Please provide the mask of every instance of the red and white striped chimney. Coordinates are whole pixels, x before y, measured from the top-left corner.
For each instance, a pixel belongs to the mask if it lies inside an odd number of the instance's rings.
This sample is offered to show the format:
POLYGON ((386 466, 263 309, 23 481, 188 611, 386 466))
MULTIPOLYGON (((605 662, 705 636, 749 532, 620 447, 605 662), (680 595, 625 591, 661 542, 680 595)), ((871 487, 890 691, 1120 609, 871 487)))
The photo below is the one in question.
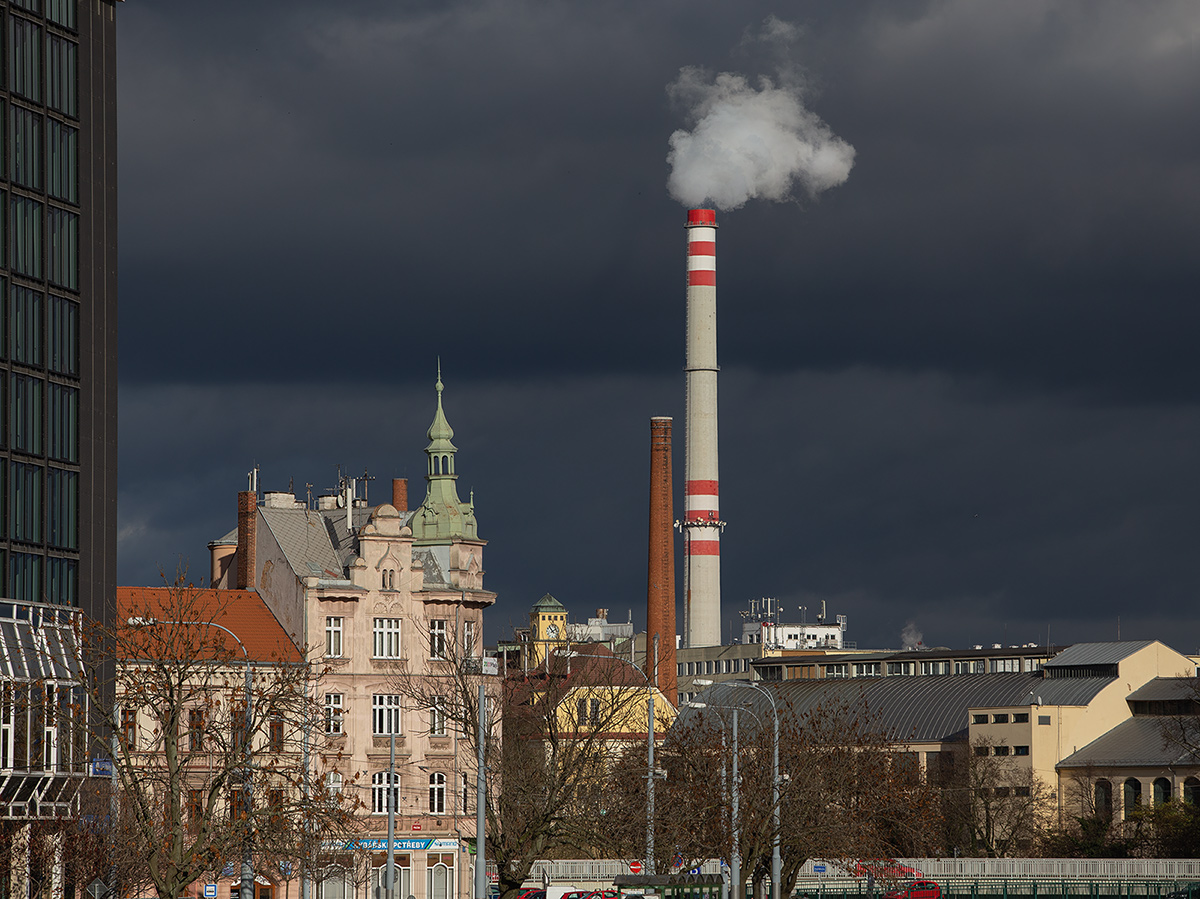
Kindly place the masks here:
POLYGON ((686 642, 688 646, 712 646, 721 644, 720 607, 720 536, 723 525, 719 516, 717 395, 715 210, 691 209, 687 214, 686 434, 685 477, 685 512, 686 642))

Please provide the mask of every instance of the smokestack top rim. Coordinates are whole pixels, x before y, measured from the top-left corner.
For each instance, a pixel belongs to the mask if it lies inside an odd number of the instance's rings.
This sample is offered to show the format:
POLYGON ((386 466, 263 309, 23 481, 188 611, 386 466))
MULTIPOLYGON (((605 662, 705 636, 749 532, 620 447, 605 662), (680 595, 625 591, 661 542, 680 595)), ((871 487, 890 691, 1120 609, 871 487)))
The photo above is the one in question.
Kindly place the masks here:
POLYGON ((687 227, 697 226, 716 227, 715 209, 697 208, 688 210, 687 217, 687 227))

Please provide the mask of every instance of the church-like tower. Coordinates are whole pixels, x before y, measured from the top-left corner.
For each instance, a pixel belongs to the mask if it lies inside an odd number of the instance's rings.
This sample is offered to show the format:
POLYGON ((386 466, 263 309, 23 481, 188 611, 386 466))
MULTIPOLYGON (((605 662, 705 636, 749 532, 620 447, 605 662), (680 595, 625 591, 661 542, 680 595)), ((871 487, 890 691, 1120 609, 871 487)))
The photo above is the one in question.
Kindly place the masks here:
POLYGON ((477 523, 474 512, 473 496, 470 502, 461 502, 457 492, 456 456, 457 450, 452 441, 454 433, 445 416, 442 397, 444 387, 441 377, 439 364, 436 384, 437 406, 433 421, 427 432, 429 443, 425 449, 427 457, 427 495, 422 505, 414 515, 412 526, 414 540, 418 543, 448 543, 455 539, 478 540, 477 523))

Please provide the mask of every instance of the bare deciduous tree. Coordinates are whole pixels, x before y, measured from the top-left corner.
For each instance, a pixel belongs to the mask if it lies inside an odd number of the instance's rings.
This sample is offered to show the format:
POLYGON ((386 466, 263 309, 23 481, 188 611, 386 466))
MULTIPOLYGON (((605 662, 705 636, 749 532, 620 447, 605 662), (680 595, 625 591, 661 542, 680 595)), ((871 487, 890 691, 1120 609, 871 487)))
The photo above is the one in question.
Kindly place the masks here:
POLYGON ((266 658, 248 655, 220 626, 238 628, 228 614, 228 593, 190 586, 182 575, 164 588, 129 591, 119 598, 113 626, 93 632, 90 644, 117 663, 112 688, 95 681, 93 702, 105 732, 95 737, 112 748, 115 794, 96 794, 91 800, 105 821, 112 885, 123 893, 151 887, 162 899, 174 899, 199 878, 239 865, 246 851, 259 868, 289 875, 319 865, 322 841, 345 833, 350 811, 339 796, 324 795, 324 778, 308 762, 317 755, 313 680, 318 676, 301 651, 284 639, 266 658), (250 674, 250 708, 246 708, 246 670, 250 674))
POLYGON ((436 702, 470 749, 465 767, 474 797, 474 766, 480 730, 479 685, 484 683, 489 699, 482 730, 489 783, 486 798, 487 858, 498 866, 501 897, 508 897, 518 891, 538 858, 590 855, 608 846, 610 769, 627 744, 645 740, 647 683, 639 671, 602 649, 598 654, 554 653, 536 669, 505 678, 482 674, 481 660, 448 640, 441 649, 442 658, 420 672, 398 667, 393 676, 395 687, 415 709, 429 708, 436 702))

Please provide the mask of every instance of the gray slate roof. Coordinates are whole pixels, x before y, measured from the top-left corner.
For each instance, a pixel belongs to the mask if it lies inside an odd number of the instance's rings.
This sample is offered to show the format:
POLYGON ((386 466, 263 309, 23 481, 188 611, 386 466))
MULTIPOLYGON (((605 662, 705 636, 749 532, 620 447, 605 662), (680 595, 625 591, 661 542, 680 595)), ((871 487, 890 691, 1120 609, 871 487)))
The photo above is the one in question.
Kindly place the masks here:
MULTIPOLYGON (((781 715, 800 716, 824 704, 841 703, 865 706, 869 714, 878 716, 879 725, 897 739, 923 742, 967 739, 970 708, 1002 708, 1033 704, 1039 696, 1043 705, 1079 706, 1088 704, 1113 678, 1071 678, 1044 680, 1034 672, 960 675, 794 680, 779 682, 754 682, 774 696, 781 715)), ((714 713, 714 708, 738 706, 751 709, 767 725, 771 720, 771 706, 761 690, 726 681, 710 687, 696 698, 710 707, 703 710, 682 708, 678 721, 695 722, 693 716, 714 713)))
POLYGON ((1200 698, 1200 681, 1194 678, 1162 677, 1157 677, 1131 693, 1128 697, 1128 701, 1164 701, 1200 698))
POLYGON ((1046 668, 1072 667, 1118 663, 1138 651, 1151 645, 1156 641, 1144 640, 1138 641, 1085 643, 1076 643, 1063 651, 1046 664, 1046 668))
POLYGON ((1197 763, 1190 753, 1176 745, 1168 745, 1164 739, 1164 718, 1155 716, 1140 716, 1126 720, 1094 741, 1068 756, 1057 764, 1057 768, 1068 768, 1126 766, 1160 767, 1176 764, 1193 765, 1197 763))
MULTIPOLYGON (((356 553, 357 538, 347 533, 345 511, 341 509, 332 510, 286 509, 260 507, 261 516, 275 538, 297 578, 314 576, 324 579, 342 579, 346 577, 346 565, 356 553)), ((374 508, 354 508, 352 522, 356 533, 366 523, 374 508)), ((410 517, 413 512, 403 513, 410 517)))

